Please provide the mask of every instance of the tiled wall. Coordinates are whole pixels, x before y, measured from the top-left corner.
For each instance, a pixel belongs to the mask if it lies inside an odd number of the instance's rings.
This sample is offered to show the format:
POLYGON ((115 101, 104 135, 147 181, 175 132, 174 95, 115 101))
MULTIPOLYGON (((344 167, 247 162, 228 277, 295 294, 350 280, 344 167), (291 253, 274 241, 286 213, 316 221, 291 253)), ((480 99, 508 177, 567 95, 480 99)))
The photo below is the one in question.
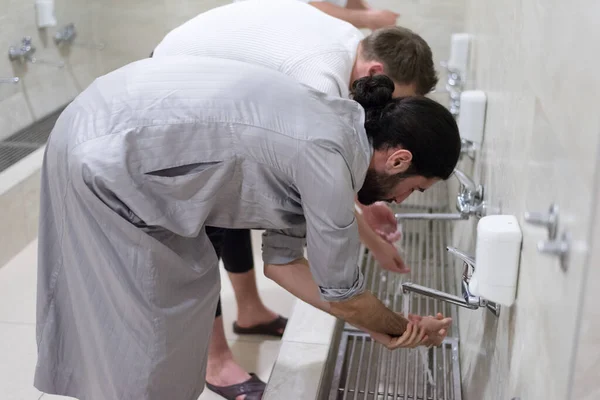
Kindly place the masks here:
POLYGON ((7 54, 8 46, 19 44, 23 36, 31 36, 37 51, 36 56, 40 59, 53 62, 64 61, 67 67, 61 69, 45 64, 28 64, 24 66, 9 61, 7 56, 0 56, 0 77, 19 76, 22 82, 15 85, 0 84, 0 140, 17 130, 50 113, 71 100, 96 77, 137 59, 147 57, 154 47, 169 30, 202 11, 229 2, 221 0, 55 0, 55 13, 58 23, 57 27, 38 31, 36 25, 34 0, 0 0, 0 54, 7 54), (77 45, 63 51, 58 49, 53 40, 55 30, 69 23, 74 23, 78 32, 77 45), (104 43, 104 49, 100 50, 89 45, 104 43))
MULTIPOLYGON (((598 282, 583 286, 591 240, 589 235, 594 207, 597 197, 594 189, 600 127, 596 98, 600 85, 595 67, 600 59, 592 49, 597 48, 600 28, 595 18, 600 12, 600 3, 592 0, 560 1, 556 0, 498 1, 467 0, 466 31, 472 34, 474 41, 468 87, 484 90, 488 97, 488 105, 484 148, 475 164, 475 177, 486 185, 487 200, 507 214, 514 214, 519 218, 524 236, 517 300, 512 308, 504 308, 499 319, 484 311, 462 310, 460 314, 461 357, 464 398, 468 400, 506 400, 517 396, 524 400, 551 399, 568 399, 572 367, 576 363, 574 347, 577 340, 582 295, 588 295, 588 304, 598 303, 598 282), (547 236, 545 230, 525 223, 522 218, 525 211, 546 211, 553 201, 560 205, 561 231, 568 230, 572 236, 572 249, 567 272, 561 271, 557 258, 539 254, 535 244, 547 236)), ((590 372, 589 365, 595 365, 595 379, 577 380, 578 398, 598 390, 598 343, 593 355, 580 348, 590 358, 582 369, 590 372)), ((467 250, 473 250, 475 223, 457 224, 455 243, 467 250)), ((600 328, 597 320, 587 321, 588 343, 600 328)))

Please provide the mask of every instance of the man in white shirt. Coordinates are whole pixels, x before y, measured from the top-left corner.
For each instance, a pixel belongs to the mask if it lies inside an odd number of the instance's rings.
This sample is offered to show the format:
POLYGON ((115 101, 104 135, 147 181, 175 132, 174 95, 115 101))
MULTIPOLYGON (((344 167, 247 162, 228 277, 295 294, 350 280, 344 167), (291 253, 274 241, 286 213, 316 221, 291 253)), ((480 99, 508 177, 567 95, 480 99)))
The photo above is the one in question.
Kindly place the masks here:
MULTIPOLYGON (((181 55, 204 56, 241 61, 269 68, 290 76, 315 89, 333 96, 348 97, 351 83, 364 76, 386 73, 395 83, 394 96, 424 95, 436 86, 437 80, 430 48, 423 39, 409 30, 397 27, 381 29, 366 37, 351 24, 321 12, 316 8, 296 0, 251 0, 228 5, 207 11, 171 31, 152 53, 155 58, 181 55)), ((224 256, 224 261, 233 285, 238 306, 238 318, 234 326, 237 333, 260 333, 282 336, 286 320, 269 310, 261 301, 256 288, 251 256, 249 262, 237 262, 244 265, 231 267, 224 256)), ((251 378, 234 360, 226 340, 219 308, 212 333, 207 374, 209 388, 229 386, 241 383, 251 378)), ((361 216, 357 216, 361 239, 384 268, 398 272, 408 271, 394 245, 376 234, 361 216)), ((232 242, 213 240, 215 248, 221 246, 221 255, 249 247, 249 232, 234 232, 228 229, 225 235, 244 236, 232 242)), ((391 235, 394 239, 395 221, 392 214, 388 211, 393 227, 391 235)))

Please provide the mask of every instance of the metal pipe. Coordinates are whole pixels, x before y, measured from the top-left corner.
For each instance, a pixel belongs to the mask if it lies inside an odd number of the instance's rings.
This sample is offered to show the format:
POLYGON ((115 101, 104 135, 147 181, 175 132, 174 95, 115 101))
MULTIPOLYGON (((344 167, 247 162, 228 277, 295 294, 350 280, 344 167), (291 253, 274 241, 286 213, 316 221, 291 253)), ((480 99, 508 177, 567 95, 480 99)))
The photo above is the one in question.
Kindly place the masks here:
POLYGON ((397 221, 410 220, 467 220, 470 216, 457 213, 396 213, 395 217, 397 221))
POLYGON ((0 83, 15 84, 19 82, 20 80, 20 78, 18 77, 14 77, 10 78, 0 78, 0 83))
POLYGON ((480 308, 477 306, 468 304, 462 297, 456 296, 437 290, 429 288, 409 282, 402 284, 402 288, 405 293, 412 292, 433 298, 457 305, 464 308, 475 309, 480 308))

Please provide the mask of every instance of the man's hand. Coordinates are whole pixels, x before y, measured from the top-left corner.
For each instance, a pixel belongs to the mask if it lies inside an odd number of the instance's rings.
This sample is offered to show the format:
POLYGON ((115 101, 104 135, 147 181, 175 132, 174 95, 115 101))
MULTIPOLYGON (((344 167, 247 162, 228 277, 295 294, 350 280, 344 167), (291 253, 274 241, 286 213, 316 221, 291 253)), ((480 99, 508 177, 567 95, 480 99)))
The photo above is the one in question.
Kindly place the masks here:
POLYGON ((423 328, 419 328, 415 323, 410 322, 407 326, 406 331, 399 337, 394 337, 381 333, 369 332, 372 339, 381 344, 390 350, 395 350, 401 348, 414 348, 418 346, 423 345, 429 340, 423 328))
POLYGON ((365 221, 373 231, 377 233, 383 239, 390 243, 394 243, 401 238, 401 234, 397 229, 398 225, 394 214, 389 206, 384 202, 377 202, 369 206, 360 206, 364 217, 365 221))
POLYGON ((391 11, 387 10, 374 10, 372 9, 367 11, 366 28, 373 30, 385 27, 397 25, 397 20, 400 15, 391 11))
POLYGON ((410 273, 410 268, 405 264, 396 247, 392 244, 380 239, 378 243, 370 248, 371 251, 374 257, 383 269, 393 272, 403 274, 410 273))
MULTIPOLYGON (((445 318, 439 313, 434 317, 432 316, 422 317, 419 322, 416 322, 417 326, 422 329, 427 333, 428 339, 426 339, 424 344, 427 346, 440 346, 447 334, 447 331, 451 324, 452 320, 451 318, 445 318)), ((409 319, 410 323, 416 323, 414 321, 409 319)))

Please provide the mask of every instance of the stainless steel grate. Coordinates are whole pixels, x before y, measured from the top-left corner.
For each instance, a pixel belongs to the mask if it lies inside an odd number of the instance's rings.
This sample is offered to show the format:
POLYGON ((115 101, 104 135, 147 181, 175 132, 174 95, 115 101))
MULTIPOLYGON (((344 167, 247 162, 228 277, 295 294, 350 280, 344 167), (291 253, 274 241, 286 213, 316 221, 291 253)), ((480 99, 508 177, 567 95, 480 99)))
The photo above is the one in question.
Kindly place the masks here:
MULTIPOLYGON (((401 286, 404 281, 409 281, 450 293, 459 294, 452 261, 444 248, 451 242, 451 221, 406 220, 403 224, 403 235, 400 245, 405 262, 411 267, 411 274, 401 275, 382 270, 369 252, 363 249, 361 266, 367 282, 367 288, 389 307, 397 312, 408 312, 420 315, 434 315, 439 312, 452 317, 454 322, 446 340, 440 348, 390 351, 371 341, 369 336, 345 323, 335 365, 328 400, 461 400, 457 306, 422 296, 403 296, 401 286), (431 369, 431 383, 428 377, 428 365, 431 369)), ((435 186, 435 192, 408 205, 403 204, 395 212, 442 212, 448 210, 448 193, 447 184, 441 183, 435 186)))
POLYGON ((454 400, 461 399, 460 386, 460 375, 455 372, 459 370, 458 357, 458 341, 449 337, 440 347, 427 350, 427 362, 422 358, 419 349, 391 351, 372 341, 367 334, 355 332, 344 332, 338 352, 340 362, 336 365, 332 390, 328 400, 454 400), (434 384, 429 382, 424 366, 425 361, 434 367, 431 372, 434 384))
POLYGON ((5 139, 0 142, 0 172, 5 170, 25 157, 41 147, 46 143, 56 121, 64 109, 62 106, 61 108, 53 113, 5 139))

